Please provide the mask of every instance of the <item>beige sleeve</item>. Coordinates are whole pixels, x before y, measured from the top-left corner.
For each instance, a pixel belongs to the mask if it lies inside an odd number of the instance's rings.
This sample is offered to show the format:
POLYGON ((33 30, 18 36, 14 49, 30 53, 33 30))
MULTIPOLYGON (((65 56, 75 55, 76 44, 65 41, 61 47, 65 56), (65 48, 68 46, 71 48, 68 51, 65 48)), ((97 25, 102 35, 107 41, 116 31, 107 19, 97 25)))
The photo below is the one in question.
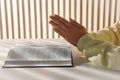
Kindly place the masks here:
POLYGON ((89 32, 89 36, 96 40, 100 40, 103 41, 108 42, 115 45, 120 45, 120 22, 116 22, 115 24, 106 28, 104 28, 104 29, 97 32, 89 32))
POLYGON ((104 41, 96 40, 92 38, 88 35, 84 35, 83 37, 79 39, 77 46, 80 51, 84 53, 87 59, 92 63, 98 66, 106 67, 107 68, 116 70, 120 70, 120 46, 116 46, 112 45, 111 44, 104 41))

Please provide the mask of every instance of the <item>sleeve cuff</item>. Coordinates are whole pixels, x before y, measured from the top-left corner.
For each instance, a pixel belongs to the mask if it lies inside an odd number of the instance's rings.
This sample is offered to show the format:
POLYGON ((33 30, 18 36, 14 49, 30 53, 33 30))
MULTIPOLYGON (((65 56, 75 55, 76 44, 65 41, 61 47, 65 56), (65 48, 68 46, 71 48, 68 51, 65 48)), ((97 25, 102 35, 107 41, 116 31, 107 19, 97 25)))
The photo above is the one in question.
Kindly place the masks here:
POLYGON ((91 45, 92 46, 91 42, 92 44, 94 42, 94 38, 93 40, 89 35, 90 34, 87 34, 83 36, 78 40, 77 45, 78 49, 83 52, 84 49, 89 48, 87 47, 91 45))
POLYGON ((83 36, 78 40, 77 47, 80 51, 84 53, 85 50, 86 53, 85 54, 87 58, 93 56, 97 54, 101 51, 101 49, 105 48, 107 45, 104 45, 104 41, 96 40, 95 40, 88 35, 90 34, 87 34, 83 36), (91 49, 92 49, 92 50, 91 51, 91 49), (96 52, 96 53, 95 54, 95 52, 96 52))

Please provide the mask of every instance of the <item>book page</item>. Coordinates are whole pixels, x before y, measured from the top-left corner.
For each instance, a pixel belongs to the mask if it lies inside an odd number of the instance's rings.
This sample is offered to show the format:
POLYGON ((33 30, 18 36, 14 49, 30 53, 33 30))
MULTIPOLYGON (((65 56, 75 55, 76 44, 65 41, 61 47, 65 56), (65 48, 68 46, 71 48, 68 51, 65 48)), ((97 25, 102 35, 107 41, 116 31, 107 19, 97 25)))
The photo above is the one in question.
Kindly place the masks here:
POLYGON ((13 48, 9 51, 8 58, 8 59, 15 60, 42 60, 40 59, 45 60, 70 60, 71 59, 70 56, 71 58, 71 53, 70 46, 63 46, 59 45, 61 46, 57 45, 41 45, 43 46, 39 45, 33 45, 29 46, 31 45, 27 46, 26 45, 24 46, 17 46, 13 48))
POLYGON ((7 58, 5 62, 4 67, 22 67, 25 66, 23 67, 27 66, 25 67, 32 66, 72 66, 72 56, 71 47, 67 45, 32 45, 34 44, 30 45, 25 45, 26 44, 22 45, 17 45, 10 50, 7 58))

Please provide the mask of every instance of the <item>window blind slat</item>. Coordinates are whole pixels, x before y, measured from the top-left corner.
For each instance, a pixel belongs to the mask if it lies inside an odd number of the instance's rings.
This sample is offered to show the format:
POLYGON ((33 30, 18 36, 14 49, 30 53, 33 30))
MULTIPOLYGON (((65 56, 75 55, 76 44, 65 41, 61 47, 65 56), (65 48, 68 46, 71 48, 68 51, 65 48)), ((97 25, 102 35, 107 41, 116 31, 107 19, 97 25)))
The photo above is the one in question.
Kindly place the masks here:
POLYGON ((15 35, 14 30, 14 18, 13 9, 13 5, 12 0, 10 0, 10 4, 11 14, 11 19, 12 31, 12 38, 15 38, 15 36, 14 33, 15 35))
POLYGON ((105 26, 105 16, 106 4, 106 0, 104 0, 103 5, 103 29, 105 26))
POLYGON ((20 22, 20 16, 19 5, 19 1, 17 0, 17 10, 18 22, 18 37, 20 40, 21 36, 20 31, 21 33, 20 29, 20 25, 21 27, 20 22))
POLYGON ((29 38, 32 38, 32 31, 31 28, 32 30, 31 25, 31 9, 30 0, 28 0, 28 14, 29 26, 29 38))
POLYGON ((42 18, 43 20, 42 16, 43 18, 42 12, 43 8, 42 10, 42 0, 40 0, 39 5, 40 3, 40 26, 41 38, 43 38, 43 21, 42 18))
POLYGON ((48 0, 45 1, 46 9, 46 37, 49 38, 49 34, 48 25, 48 0))
POLYGON ((109 0, 109 9, 108 20, 108 26, 110 26, 111 20, 111 0, 109 0))
POLYGON ((101 29, 100 28, 100 0, 98 0, 97 6, 98 4, 97 16, 97 30, 101 29))
MULTIPOLYGON (((58 0, 57 3, 58 7, 57 5, 58 15, 60 15, 60 0, 58 0)), ((60 38, 60 35, 58 35, 58 38, 60 38)), ((65 4, 64 2, 64 6, 65 8, 65 4)), ((64 15, 65 17, 65 12, 64 15)), ((65 10, 64 9, 64 11, 65 11, 65 10)))
POLYGON ((1 7, 1 0, 0 1, 0 39, 3 39, 3 33, 2 24, 2 20, 1 7))
POLYGON ((91 16, 91 31, 95 30, 94 29, 94 0, 91 1, 92 6, 92 10, 91 13, 92 11, 91 16))
POLYGON ((36 4, 36 0, 34 0, 34 17, 35 25, 34 23, 35 29, 35 38, 38 38, 38 34, 37 27, 37 16, 36 7, 37 9, 36 4))
POLYGON ((7 40, 9 37, 9 33, 8 20, 8 13, 7 8, 7 4, 6 0, 4 0, 4 2, 5 14, 6 26, 6 36, 7 40))
POLYGON ((114 22, 116 22, 116 18, 117 6, 117 0, 113 0, 115 1, 114 6, 114 22))
MULTIPOLYGON (((54 12, 54 0, 51 0, 51 3, 52 13, 51 13, 53 16, 54 12)), ((52 38, 55 38, 55 35, 53 34, 55 34, 53 30, 52 31, 52 38)), ((59 13, 59 0, 58 1, 57 5, 58 3, 58 15, 59 13)))
POLYGON ((88 1, 90 0, 86 0, 86 28, 88 31, 88 19, 89 21, 88 16, 88 12, 89 8, 88 10, 89 2, 88 1))
POLYGON ((82 11, 83 5, 82 6, 83 1, 81 0, 80 0, 80 22, 82 25, 82 12, 83 10, 82 11))
POLYGON ((56 14, 61 16, 64 18, 71 18, 71 17, 85 26, 86 29, 92 31, 96 31, 101 29, 107 26, 110 26, 114 22, 118 21, 120 16, 119 12, 120 12, 119 6, 120 2, 119 0, 113 0, 115 1, 109 0, 38 0, 39 3, 37 3, 37 0, 27 0, 28 1, 22 0, 11 0, 9 1, 10 3, 7 2, 7 0, 0 0, 0 38, 3 39, 9 39, 12 35, 12 39, 17 38, 21 39, 22 38, 61 38, 59 34, 58 36, 51 28, 49 24, 49 16, 52 14, 56 14), (17 7, 14 9, 15 5, 17 7), (9 9, 9 5, 10 7, 10 12, 9 9), (33 3, 31 2, 33 1, 33 3), (79 16, 79 20, 78 18, 79 16), (17 18, 17 22, 16 20, 17 18), (50 31, 51 30, 53 31, 50 31))
POLYGON ((25 15, 25 9, 24 4, 24 0, 22 0, 22 11, 23 17, 22 15, 23 21, 23 29, 24 35, 23 35, 25 39, 26 37, 26 28, 25 15))

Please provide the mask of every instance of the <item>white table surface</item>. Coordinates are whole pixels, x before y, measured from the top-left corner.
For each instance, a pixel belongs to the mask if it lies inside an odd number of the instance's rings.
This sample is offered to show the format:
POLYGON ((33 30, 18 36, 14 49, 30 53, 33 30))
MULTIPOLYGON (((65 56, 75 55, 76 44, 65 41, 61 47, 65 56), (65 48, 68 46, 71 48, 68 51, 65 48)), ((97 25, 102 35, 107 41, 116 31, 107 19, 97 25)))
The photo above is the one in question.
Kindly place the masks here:
MULTIPOLYGON (((84 58, 82 58, 80 53, 76 48, 72 46, 73 58, 73 62, 75 66, 76 67, 63 67, 65 68, 61 67, 41 68, 6 68, 2 68, 2 66, 4 63, 6 57, 8 53, 9 49, 17 43, 18 44, 22 42, 27 41, 28 43, 32 41, 33 42, 46 43, 49 41, 47 40, 40 40, 36 39, 34 40, 0 40, 0 80, 120 80, 120 73, 119 71, 115 71, 102 68, 98 67, 96 67, 92 65, 89 63, 85 63, 85 62, 84 58)), ((50 43, 58 42, 60 40, 49 40, 50 43)))

